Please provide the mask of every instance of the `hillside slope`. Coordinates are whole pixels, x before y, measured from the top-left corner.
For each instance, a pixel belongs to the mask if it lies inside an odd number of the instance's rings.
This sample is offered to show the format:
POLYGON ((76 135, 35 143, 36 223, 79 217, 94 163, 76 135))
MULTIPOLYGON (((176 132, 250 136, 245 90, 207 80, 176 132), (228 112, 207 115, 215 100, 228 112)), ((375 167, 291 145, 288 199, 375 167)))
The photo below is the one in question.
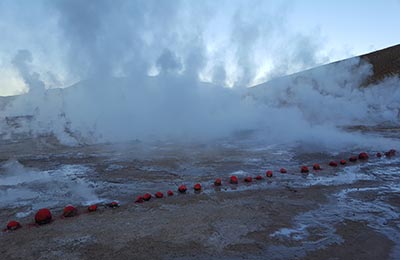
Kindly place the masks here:
POLYGON ((361 59, 366 61, 373 65, 373 75, 364 83, 367 85, 371 83, 375 83, 381 80, 386 77, 396 75, 400 75, 400 44, 390 47, 360 56, 361 59))
POLYGON ((390 77, 396 75, 400 75, 400 44, 383 49, 359 56, 349 58, 320 66, 296 73, 278 78, 272 80, 255 86, 256 88, 260 86, 271 85, 277 82, 290 81, 295 81, 300 78, 308 77, 314 74, 318 74, 318 71, 335 71, 339 67, 346 67, 341 65, 357 63, 360 66, 367 63, 372 65, 372 74, 367 77, 361 84, 361 86, 367 86, 374 83, 377 83, 387 77, 390 77))

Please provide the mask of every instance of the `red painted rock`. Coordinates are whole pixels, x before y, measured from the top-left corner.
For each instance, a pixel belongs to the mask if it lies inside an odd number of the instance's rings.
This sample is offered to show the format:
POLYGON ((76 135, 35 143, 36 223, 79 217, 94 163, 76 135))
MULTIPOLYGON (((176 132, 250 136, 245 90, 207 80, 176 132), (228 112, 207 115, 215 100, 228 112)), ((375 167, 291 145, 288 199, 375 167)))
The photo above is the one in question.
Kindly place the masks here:
POLYGON ((316 162, 313 166, 313 169, 316 170, 321 170, 321 168, 319 164, 317 163, 316 162))
POLYGON ((143 196, 140 196, 140 195, 136 198, 135 203, 143 203, 144 201, 143 196))
POLYGON ((262 176, 260 175, 258 175, 254 178, 257 180, 262 180, 262 176))
POLYGON ((329 162, 329 166, 333 167, 337 167, 338 165, 338 163, 334 161, 330 161, 332 162, 329 162))
POLYGON ((285 168, 281 168, 280 171, 280 173, 287 173, 287 170, 285 168))
POLYGON ((149 193, 147 193, 143 195, 143 200, 145 201, 149 201, 152 197, 153 196, 149 193))
POLYGON ((182 185, 178 187, 178 191, 181 193, 185 193, 187 190, 187 189, 186 185, 182 185))
POLYGON ((201 184, 198 183, 194 185, 194 190, 197 191, 201 191, 202 187, 201 184))
POLYGON ((345 165, 347 163, 346 160, 342 159, 341 161, 340 159, 340 164, 343 165, 345 165))
POLYGON ((230 179, 230 183, 233 184, 238 184, 238 178, 235 176, 231 176, 230 179))
POLYGON ((307 166, 302 166, 301 169, 301 173, 309 173, 309 170, 307 166))
POLYGON ((52 216, 52 215, 49 209, 45 208, 43 208, 38 211, 35 216, 35 222, 40 225, 47 224, 51 222, 52 216))
POLYGON ((155 195, 156 198, 163 198, 163 196, 164 196, 162 192, 157 192, 155 195))
POLYGON ((168 190, 167 193, 168 196, 173 196, 174 194, 172 190, 168 190))
POLYGON ((376 152, 376 157, 381 158, 382 156, 382 155, 379 151, 377 154, 376 152))
POLYGON ((266 176, 270 178, 271 177, 273 176, 273 172, 271 170, 267 170, 269 171, 266 171, 266 176))
POLYGON ((89 212, 93 212, 97 211, 97 205, 95 204, 88 206, 88 210, 89 212))
POLYGON ((351 156, 349 159, 350 162, 356 162, 358 160, 356 156, 351 156))
POLYGON ((214 183, 215 186, 221 186, 222 184, 222 180, 219 178, 217 178, 214 183))
POLYGON ((248 183, 252 182, 252 177, 248 176, 249 177, 245 177, 244 180, 244 181, 248 183))
POLYGON ((72 217, 76 216, 78 211, 77 210, 74 206, 70 205, 69 205, 65 207, 63 211, 63 216, 66 217, 72 217))
POLYGON ((20 223, 16 221, 11 221, 9 222, 8 223, 6 229, 11 231, 12 230, 16 230, 22 227, 20 223))
POLYGON ((396 150, 394 149, 392 149, 390 150, 386 152, 385 153, 386 158, 387 157, 391 157, 396 155, 396 150))
POLYGON ((363 160, 367 160, 369 157, 367 153, 363 152, 359 154, 358 159, 363 160))
POLYGON ((116 208, 119 207, 119 203, 115 201, 112 202, 107 205, 112 208, 116 208))

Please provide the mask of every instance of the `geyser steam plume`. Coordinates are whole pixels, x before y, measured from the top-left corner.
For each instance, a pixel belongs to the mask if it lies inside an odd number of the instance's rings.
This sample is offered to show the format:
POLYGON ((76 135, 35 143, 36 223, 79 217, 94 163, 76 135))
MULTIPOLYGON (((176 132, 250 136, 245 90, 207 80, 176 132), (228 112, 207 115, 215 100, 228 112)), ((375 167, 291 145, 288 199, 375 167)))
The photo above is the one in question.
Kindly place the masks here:
MULTIPOLYGON (((89 1, 44 1, 35 5, 26 17, 14 24, 28 36, 40 30, 46 41, 38 41, 46 46, 46 53, 34 42, 15 50, 11 63, 29 88, 29 93, 15 99, 2 110, 0 115, 3 119, 18 116, 33 116, 16 130, 7 124, 2 124, 3 138, 9 138, 11 133, 54 134, 64 143, 115 141, 146 139, 202 140, 229 136, 236 131, 253 130, 270 142, 314 141, 319 140, 332 144, 361 141, 352 135, 339 130, 338 126, 358 123, 375 124, 386 122, 398 123, 397 113, 399 92, 395 89, 396 77, 376 86, 360 90, 359 83, 371 73, 371 67, 356 60, 341 65, 314 71, 301 80, 285 79, 252 89, 244 88, 258 82, 314 66, 328 59, 320 55, 321 43, 319 36, 301 35, 288 29, 285 23, 285 15, 288 10, 287 3, 271 6, 263 1, 227 1, 195 3, 191 1, 89 1), (58 82, 78 81, 70 88, 52 89, 58 82), (24 30, 22 24, 31 23, 32 33, 24 30), (48 24, 38 18, 48 16, 48 24), (54 70, 47 64, 54 64, 54 70)), ((21 7, 25 12, 31 3, 9 2, 11 13, 21 7)))

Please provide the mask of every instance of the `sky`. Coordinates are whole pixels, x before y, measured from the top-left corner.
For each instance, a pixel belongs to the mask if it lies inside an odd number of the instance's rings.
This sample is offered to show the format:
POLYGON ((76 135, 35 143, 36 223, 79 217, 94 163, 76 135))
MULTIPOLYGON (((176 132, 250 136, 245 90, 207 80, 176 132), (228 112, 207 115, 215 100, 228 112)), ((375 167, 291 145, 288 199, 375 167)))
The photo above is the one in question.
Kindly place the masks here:
POLYGON ((317 28, 327 41, 328 49, 332 49, 332 59, 344 58, 348 55, 358 55, 400 43, 400 36, 393 30, 400 25, 400 18, 398 14, 400 10, 400 1, 396 0, 384 0, 380 1, 370 0, 357 0, 347 1, 343 0, 333 1, 326 1, 298 0, 294 2, 293 12, 289 17, 290 23, 296 30, 305 32, 310 29, 317 28))
POLYGON ((44 0, 40 1, 4 0, 0 2, 0 95, 13 95, 27 92, 35 86, 47 88, 66 87, 78 81, 101 76, 124 77, 138 77, 144 75, 156 75, 174 72, 229 87, 246 87, 315 66, 384 48, 400 43, 400 34, 396 33, 396 28, 400 28, 400 0, 331 1, 291 0, 267 1, 248 0, 192 1, 185 0, 165 1, 108 1, 44 0))

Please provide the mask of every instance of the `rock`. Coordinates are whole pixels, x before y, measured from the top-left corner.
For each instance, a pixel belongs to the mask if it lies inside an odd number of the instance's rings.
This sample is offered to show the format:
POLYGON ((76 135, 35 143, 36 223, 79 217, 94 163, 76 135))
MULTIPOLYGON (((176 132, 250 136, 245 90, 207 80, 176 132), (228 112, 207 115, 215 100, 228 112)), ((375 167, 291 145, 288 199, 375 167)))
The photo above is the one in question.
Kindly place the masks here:
POLYGON ((351 156, 349 159, 350 162, 356 162, 358 160, 356 156, 351 156))
POLYGON ((75 207, 71 205, 68 205, 64 208, 63 213, 63 217, 72 217, 76 216, 78 212, 76 208, 75 207))
POLYGON ((321 168, 319 164, 317 163, 316 162, 313 166, 313 169, 319 171, 317 170, 321 170, 321 168))
POLYGON ((143 195, 143 200, 145 201, 149 201, 152 197, 153 196, 149 193, 147 193, 143 195))
POLYGON ((329 162, 329 166, 333 167, 337 167, 338 165, 338 163, 334 161, 330 161, 332 162, 329 162))
POLYGON ((392 149, 390 150, 386 152, 385 153, 386 158, 387 157, 391 157, 396 155, 396 150, 394 149, 392 149))
POLYGON ((230 179, 230 183, 233 184, 238 184, 238 178, 235 176, 231 176, 230 179))
POLYGON ((307 166, 302 166, 301 169, 301 173, 309 173, 309 170, 307 166))
POLYGON ((89 212, 93 212, 97 211, 97 205, 95 204, 88 206, 88 210, 89 212))
POLYGON ((362 152, 358 155, 358 159, 363 160, 368 160, 369 157, 367 153, 363 152, 362 152))
POLYGON ((185 193, 187 190, 187 189, 186 185, 181 185, 178 187, 178 191, 181 193, 185 193))
POLYGON ((16 230, 22 227, 20 223, 16 221, 12 221, 8 222, 8 223, 6 227, 6 229, 11 231, 16 230))
POLYGON ((49 209, 45 208, 41 208, 35 215, 35 222, 40 225, 46 224, 50 223, 52 219, 52 215, 49 209))
POLYGON ((119 203, 115 201, 112 202, 107 205, 112 208, 116 208, 119 207, 119 203))
POLYGON ((249 176, 244 178, 244 182, 250 183, 251 181, 252 183, 252 177, 249 176))
POLYGON ((201 191, 202 187, 201 184, 198 183, 194 185, 194 190, 197 191, 201 191))
POLYGON ((135 203, 143 203, 144 201, 143 196, 140 196, 140 195, 136 198, 135 203))
POLYGON ((222 182, 220 178, 217 178, 214 183, 215 186, 221 186, 222 184, 222 182))
POLYGON ((155 197, 158 198, 163 198, 163 196, 164 196, 162 192, 156 192, 155 197))

